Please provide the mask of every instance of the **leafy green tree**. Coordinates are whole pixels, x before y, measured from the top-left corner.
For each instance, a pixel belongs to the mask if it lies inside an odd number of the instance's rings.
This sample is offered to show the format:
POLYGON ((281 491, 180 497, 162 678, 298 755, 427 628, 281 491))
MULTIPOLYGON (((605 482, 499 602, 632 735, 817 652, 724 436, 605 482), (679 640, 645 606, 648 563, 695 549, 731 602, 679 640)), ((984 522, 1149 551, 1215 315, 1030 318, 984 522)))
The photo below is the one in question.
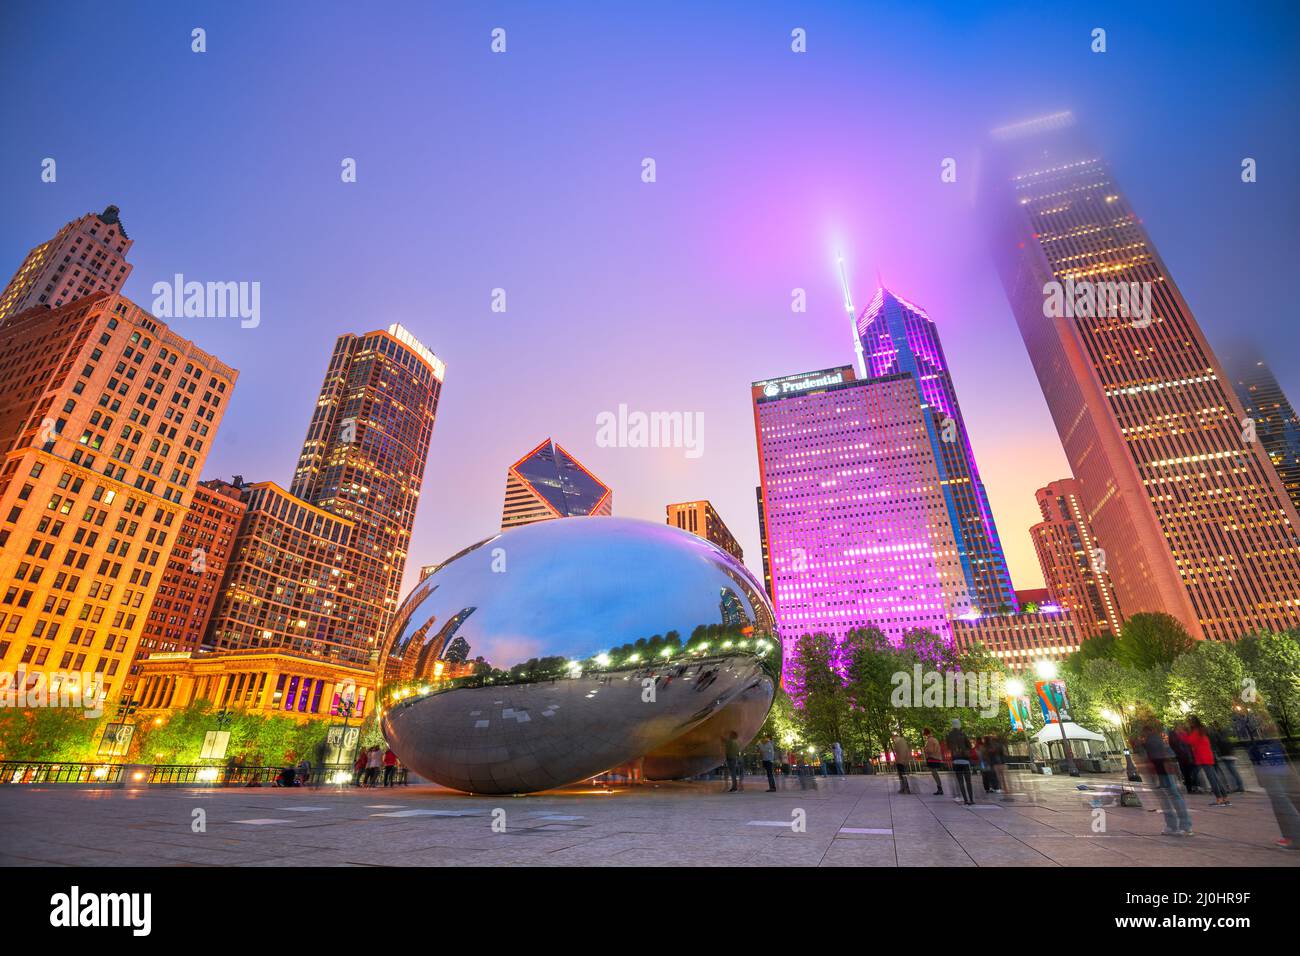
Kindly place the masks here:
POLYGON ((909 671, 913 654, 900 652, 878 628, 868 628, 851 631, 841 644, 840 652, 845 663, 846 691, 850 704, 851 721, 855 726, 855 736, 865 752, 870 753, 889 749, 891 735, 900 717, 892 702, 893 676, 901 670, 909 671))
POLYGON ((102 731, 108 717, 88 718, 82 709, 66 707, 34 707, 30 708, 2 707, 0 711, 0 759, 63 762, 85 762, 94 760, 102 731))
POLYGON ((799 748, 803 743, 803 738, 800 713, 787 693, 778 686, 775 693, 772 706, 757 736, 759 740, 770 735, 779 753, 799 748))
POLYGON ((1206 723, 1227 727, 1232 715, 1234 705, 1243 686, 1244 667, 1235 647, 1215 641, 1201 641, 1189 652, 1181 656, 1173 663, 1168 679, 1169 703, 1166 707, 1167 717, 1173 717, 1168 708, 1186 703, 1206 723))
POLYGON ((1243 687, 1242 702, 1249 706, 1256 702, 1250 698, 1260 696, 1260 702, 1270 713, 1284 736, 1294 737, 1294 723, 1300 712, 1300 640, 1295 632, 1285 633, 1269 633, 1247 636, 1235 646, 1243 665, 1244 675, 1251 683, 1243 687))
POLYGON ((1178 620, 1167 614, 1158 612, 1141 612, 1133 615, 1125 621, 1115 647, 1115 656, 1121 663, 1138 670, 1161 669, 1167 672, 1178 657, 1193 649, 1195 642, 1178 620))
POLYGON ((789 667, 789 685, 793 690, 796 702, 802 705, 802 724, 805 738, 818 749, 824 751, 836 740, 843 742, 850 727, 850 705, 841 677, 834 668, 835 652, 834 644, 826 634, 804 635, 797 640, 789 667))

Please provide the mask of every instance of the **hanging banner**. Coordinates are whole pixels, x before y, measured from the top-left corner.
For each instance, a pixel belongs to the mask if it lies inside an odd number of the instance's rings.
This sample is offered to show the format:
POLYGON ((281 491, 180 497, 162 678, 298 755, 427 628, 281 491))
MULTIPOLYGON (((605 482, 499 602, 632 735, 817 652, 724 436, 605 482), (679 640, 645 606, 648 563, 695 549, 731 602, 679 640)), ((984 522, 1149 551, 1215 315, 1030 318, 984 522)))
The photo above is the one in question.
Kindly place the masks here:
POLYGON ((1028 732, 1030 718, 1029 701, 1027 697, 1008 696, 1006 700, 1010 719, 1010 724, 1012 732, 1028 732))
POLYGON ((1063 680, 1036 681, 1035 688, 1039 704, 1042 711, 1045 723, 1071 722, 1065 684, 1063 680))

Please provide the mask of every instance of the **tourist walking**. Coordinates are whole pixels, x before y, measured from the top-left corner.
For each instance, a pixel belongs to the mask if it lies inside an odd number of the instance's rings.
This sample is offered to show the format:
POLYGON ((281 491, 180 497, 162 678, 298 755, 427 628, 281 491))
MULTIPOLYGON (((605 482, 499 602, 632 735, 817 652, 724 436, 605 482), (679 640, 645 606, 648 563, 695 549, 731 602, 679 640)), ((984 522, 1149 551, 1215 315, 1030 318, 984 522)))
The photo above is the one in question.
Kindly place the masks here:
POLYGON ((971 740, 961 728, 961 721, 957 718, 953 718, 951 727, 946 740, 952 759, 952 766, 959 790, 959 799, 966 805, 974 805, 970 762, 971 740))
POLYGON ((775 760, 775 749, 773 739, 767 735, 760 744, 760 755, 763 767, 769 783, 768 792, 774 792, 777 788, 774 772, 775 760))
POLYGON ((908 772, 912 754, 911 745, 904 734, 900 726, 891 739, 891 746, 894 752, 895 765, 899 780, 899 794, 911 793, 908 778, 908 772))
POLYGON ((1200 792, 1198 785, 1196 768, 1192 756, 1191 747, 1185 736, 1185 729, 1180 725, 1176 725, 1168 730, 1167 737, 1167 742, 1173 753, 1178 768, 1181 774, 1185 788, 1189 794, 1200 792))
POLYGON ((1005 801, 1011 800, 1011 789, 1007 764, 1007 747, 1004 738, 999 734, 988 738, 988 757, 997 781, 997 788, 1001 795, 1001 799, 1005 801))
POLYGON ((378 745, 374 745, 368 750, 366 760, 366 786, 374 788, 378 783, 382 765, 382 755, 378 745))
POLYGON ((935 796, 943 795, 942 781, 938 771, 944 768, 944 764, 941 746, 931 727, 923 727, 923 748, 926 765, 933 777, 936 785, 935 796))
POLYGON ((387 788, 392 786, 396 772, 398 760, 396 755, 391 748, 386 748, 383 754, 382 760, 383 764, 383 786, 387 788))
POLYGON ((1176 778, 1178 764, 1175 752, 1167 741, 1155 716, 1149 710, 1139 715, 1137 722, 1137 736, 1132 742, 1132 751, 1144 760, 1148 767, 1154 784, 1153 791, 1161 803, 1164 812, 1165 828, 1162 835, 1171 836, 1189 836, 1193 834, 1192 823, 1176 778))
POLYGON ((1190 749, 1197 781, 1203 776, 1214 795, 1215 799, 1211 806, 1231 806, 1227 791, 1218 775, 1212 744, 1203 724, 1196 715, 1189 715, 1185 737, 1190 749))
POLYGON ((843 750, 839 741, 835 741, 832 745, 833 756, 837 775, 844 776, 843 750))
POLYGON ((1288 760, 1284 749, 1278 740, 1264 736, 1252 741, 1249 753, 1258 780, 1268 795, 1282 837, 1276 842, 1280 848, 1295 850, 1300 839, 1300 814, 1297 810, 1297 805, 1300 801, 1300 778, 1288 760))
POLYGON ((1240 793, 1245 791, 1244 782, 1237 768, 1237 759, 1234 752, 1234 744, 1226 731, 1220 726, 1216 725, 1207 731, 1217 760, 1216 768, 1220 773, 1225 789, 1240 793))
POLYGON ((354 763, 354 772, 353 785, 359 787, 364 785, 368 758, 368 751, 360 751, 354 763))
POLYGON ((743 768, 741 760, 741 745, 740 745, 737 731, 731 731, 725 742, 725 754, 726 764, 732 784, 728 792, 736 792, 743 789, 743 768))

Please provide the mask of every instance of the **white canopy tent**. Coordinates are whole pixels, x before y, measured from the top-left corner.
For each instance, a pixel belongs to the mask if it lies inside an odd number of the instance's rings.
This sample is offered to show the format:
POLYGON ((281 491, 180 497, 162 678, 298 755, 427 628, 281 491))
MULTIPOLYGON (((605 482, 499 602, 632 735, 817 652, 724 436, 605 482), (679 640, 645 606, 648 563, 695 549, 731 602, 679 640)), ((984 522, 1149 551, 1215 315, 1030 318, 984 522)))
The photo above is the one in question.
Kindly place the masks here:
POLYGON ((1079 741, 1085 742, 1082 749, 1084 753, 1091 753, 1093 742, 1105 743, 1106 739, 1103 735, 1096 733, 1067 720, 1064 724, 1050 723, 1043 726, 1032 738, 1036 744, 1049 746, 1055 744, 1060 748, 1062 741, 1062 726, 1064 727, 1065 735, 1072 744, 1079 741))

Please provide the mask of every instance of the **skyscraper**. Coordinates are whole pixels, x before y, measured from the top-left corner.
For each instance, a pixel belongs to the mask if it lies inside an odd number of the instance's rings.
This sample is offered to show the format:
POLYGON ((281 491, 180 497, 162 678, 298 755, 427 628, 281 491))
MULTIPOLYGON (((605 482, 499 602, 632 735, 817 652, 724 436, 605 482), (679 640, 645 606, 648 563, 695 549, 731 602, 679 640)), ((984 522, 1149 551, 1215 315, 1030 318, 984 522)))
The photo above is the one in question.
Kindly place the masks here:
POLYGON ((612 490, 549 437, 508 468, 501 531, 539 521, 565 517, 612 514, 612 490))
POLYGON ((980 602, 967 578, 949 496, 944 487, 946 471, 934 434, 933 414, 919 399, 918 385, 909 370, 865 380, 855 379, 852 367, 844 366, 753 383, 752 397, 774 605, 787 661, 799 636, 822 632, 837 640, 856 628, 876 626, 895 639, 914 629, 926 629, 950 640, 950 620, 975 614, 980 602))
POLYGON ((66 224, 50 239, 31 250, 0 296, 0 321, 33 307, 43 305, 56 308, 98 290, 117 293, 133 267, 124 258, 132 243, 120 222, 118 206, 109 205, 101 214, 90 213, 66 224))
POLYGON ((57 308, 34 307, 0 323, 0 364, 6 382, 0 396, 0 608, 0 670, 98 674, 107 698, 118 695, 190 504, 196 482, 228 404, 238 373, 172 330, 123 296, 97 291, 57 308))
POLYGON ((985 489, 980 478, 950 372, 934 322, 923 310, 882 287, 857 319, 855 330, 870 379, 906 373, 917 390, 917 401, 925 411, 926 435, 940 469, 940 482, 957 542, 963 575, 980 608, 986 612, 1014 611, 1018 606, 985 489))
POLYGON ((353 523, 349 545, 362 556, 355 568, 357 597, 379 609, 380 633, 397 607, 446 365, 400 324, 361 335, 345 334, 337 340, 291 485, 291 494, 324 511, 353 523))
POLYGON ((219 480, 207 480, 196 485, 190 509, 184 517, 162 574, 162 582, 147 615, 135 656, 123 689, 130 695, 136 682, 139 661, 153 653, 192 652, 200 648, 246 508, 239 488, 219 480))
POLYGON ((1116 636, 1120 633, 1122 619, 1106 570, 1106 554, 1097 544, 1084 511, 1079 483, 1071 478, 1056 480, 1035 493, 1044 520, 1030 528, 1030 533, 1048 592, 1058 605, 1069 610, 1076 626, 1085 638, 1095 636, 1105 630, 1116 636))
POLYGON ((1264 359, 1240 346, 1225 356, 1225 366, 1237 395, 1253 424, 1256 439, 1272 462, 1294 506, 1300 511, 1300 418, 1264 359))
POLYGON ((770 601, 774 601, 769 551, 763 500, 763 490, 760 484, 756 489, 756 496, 759 532, 764 588, 770 601))
POLYGON ((739 561, 743 561, 743 551, 710 502, 706 500, 674 503, 666 506, 667 523, 711 541, 735 557, 739 561))
POLYGON ((1078 134, 1072 114, 1059 113, 995 130, 985 162, 981 203, 991 228, 994 254, 1010 303, 1041 385, 1124 614, 1153 611, 1171 613, 1195 636, 1231 640, 1256 630, 1289 628, 1300 624, 1300 519, 1261 443, 1242 440, 1244 410, 1169 271, 1105 164, 1078 134))

